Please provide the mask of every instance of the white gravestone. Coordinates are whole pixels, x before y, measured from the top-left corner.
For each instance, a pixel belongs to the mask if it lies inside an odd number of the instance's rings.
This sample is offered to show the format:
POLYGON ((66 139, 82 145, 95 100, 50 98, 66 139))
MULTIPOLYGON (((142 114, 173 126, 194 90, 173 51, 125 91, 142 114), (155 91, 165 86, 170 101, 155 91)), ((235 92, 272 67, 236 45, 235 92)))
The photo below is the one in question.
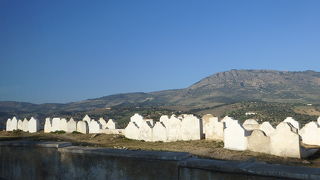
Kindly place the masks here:
POLYGON ((267 136, 269 136, 275 131, 275 127, 274 129, 273 126, 268 122, 264 122, 260 125, 259 129, 263 131, 267 136))
POLYGON ((24 117, 23 124, 23 129, 21 129, 25 132, 28 132, 28 127, 29 121, 25 118, 24 117))
POLYGON ((308 122, 299 132, 299 133, 302 138, 303 143, 306 144, 311 145, 315 145, 320 146, 320 129, 317 123, 315 122, 308 122))
POLYGON ((270 154, 270 137, 266 136, 266 135, 263 131, 259 130, 256 129, 255 131, 254 129, 251 135, 247 137, 248 141, 248 150, 256 152, 265 153, 270 154))
POLYGON ((44 133, 50 133, 52 131, 52 127, 51 118, 46 118, 45 120, 44 129, 44 133))
POLYGON ((117 123, 115 122, 111 119, 110 118, 106 124, 106 128, 109 129, 117 129, 117 123))
POLYGON ((288 117, 282 122, 286 122, 289 123, 295 128, 298 130, 300 129, 300 125, 298 121, 294 120, 292 117, 288 117))
POLYGON ((236 150, 243 151, 247 149, 248 144, 246 135, 246 131, 240 124, 236 123, 229 123, 229 125, 224 130, 224 148, 232 150, 236 150))
POLYGON ((174 115, 172 115, 169 120, 165 123, 165 121, 163 121, 163 122, 165 126, 167 131, 168 141, 170 142, 174 141, 181 140, 181 120, 179 119, 174 115))
POLYGON ((224 126, 223 122, 221 122, 217 119, 219 118, 215 118, 213 121, 213 130, 212 134, 210 133, 209 132, 210 139, 214 140, 223 141, 224 133, 224 126))
POLYGON ((181 140, 186 140, 184 141, 193 140, 199 140, 201 139, 202 125, 201 120, 199 119, 193 115, 185 115, 181 123, 181 140))
POLYGON ((84 119, 83 117, 83 121, 85 121, 89 124, 91 120, 91 119, 88 115, 85 115, 84 119))
POLYGON ((107 124, 105 120, 101 117, 100 117, 98 121, 100 123, 102 127, 102 129, 106 129, 107 128, 107 124))
POLYGON ((149 142, 153 141, 153 133, 152 124, 150 122, 144 121, 139 128, 139 140, 143 140, 149 142))
POLYGON ((93 119, 92 119, 89 124, 89 134, 98 133, 100 133, 100 129, 102 128, 100 123, 96 121, 93 119))
POLYGON ((67 132, 67 120, 65 118, 61 118, 60 120, 59 127, 59 131, 62 131, 67 132))
POLYGON ((71 119, 67 122, 67 131, 65 132, 70 133, 71 133, 75 131, 77 131, 77 123, 73 118, 69 118, 71 119))
POLYGON ((319 116, 317 120, 318 126, 320 126, 320 118, 319 116))
POLYGON ((162 115, 159 120, 161 122, 163 122, 163 124, 167 124, 169 120, 169 116, 165 115, 162 115))
MULTIPOLYGON (((215 127, 215 125, 218 120, 218 118, 211 115, 212 114, 207 114, 209 115, 206 115, 202 117, 203 125, 203 130, 205 137, 205 139, 212 140, 216 140, 217 136, 216 138, 215 127)), ((223 126, 222 127, 223 129, 223 126)))
POLYGON ((30 133, 34 133, 38 132, 40 128, 39 125, 40 125, 38 119, 36 119, 32 117, 31 118, 28 123, 28 130, 30 133))
POLYGON ((11 130, 13 131, 18 129, 18 123, 17 125, 18 121, 16 117, 12 117, 14 118, 11 120, 11 130))
POLYGON ((6 123, 6 131, 12 131, 11 126, 11 121, 13 121, 9 118, 6 123))
POLYGON ((20 119, 19 118, 17 126, 18 130, 23 130, 23 121, 20 119))
POLYGON ((139 129, 138 125, 134 122, 130 121, 127 126, 124 130, 124 134, 126 138, 130 139, 139 140, 139 129))
POLYGON ((135 122, 138 127, 142 126, 141 125, 144 121, 142 116, 136 113, 137 114, 135 114, 130 118, 130 122, 135 122))
POLYGON ((223 123, 224 123, 224 128, 227 128, 229 125, 234 124, 239 124, 238 120, 234 120, 232 117, 226 116, 220 121, 223 123))
POLYGON ((61 122, 60 118, 53 118, 52 121, 52 132, 58 131, 62 130, 60 128, 60 120, 61 122))
POLYGON ((167 133, 166 128, 163 122, 156 122, 155 126, 153 128, 153 141, 156 141, 167 142, 167 133))
POLYGON ((77 124, 77 132, 83 133, 84 134, 88 134, 89 130, 89 129, 87 121, 78 121, 77 124))
POLYGON ((281 122, 281 123, 277 125, 275 132, 270 136, 270 150, 271 154, 278 156, 285 157, 301 158, 300 145, 300 138, 298 134, 297 135, 297 130, 290 124, 286 122, 281 122))
POLYGON ((244 121, 243 126, 247 131, 251 131, 257 129, 259 129, 260 125, 255 119, 248 119, 244 121))

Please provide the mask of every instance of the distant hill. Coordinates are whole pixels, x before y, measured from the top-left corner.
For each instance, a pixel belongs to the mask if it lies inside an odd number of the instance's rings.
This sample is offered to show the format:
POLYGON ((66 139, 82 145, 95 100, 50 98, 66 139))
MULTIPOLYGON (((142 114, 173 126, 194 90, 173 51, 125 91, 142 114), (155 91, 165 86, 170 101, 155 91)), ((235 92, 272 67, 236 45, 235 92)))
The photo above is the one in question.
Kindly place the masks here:
POLYGON ((36 104, 17 102, 10 102, 6 101, 0 102, 0 112, 39 112, 43 113, 65 111, 63 112, 86 111, 98 108, 104 108, 121 105, 142 106, 187 106, 196 108, 199 107, 208 107, 220 104, 240 102, 241 101, 257 101, 299 103, 320 103, 320 73, 313 71, 294 72, 286 71, 260 70, 231 70, 229 71, 217 73, 203 79, 187 88, 182 89, 170 90, 147 93, 140 92, 136 93, 118 94, 92 99, 64 104, 36 104))

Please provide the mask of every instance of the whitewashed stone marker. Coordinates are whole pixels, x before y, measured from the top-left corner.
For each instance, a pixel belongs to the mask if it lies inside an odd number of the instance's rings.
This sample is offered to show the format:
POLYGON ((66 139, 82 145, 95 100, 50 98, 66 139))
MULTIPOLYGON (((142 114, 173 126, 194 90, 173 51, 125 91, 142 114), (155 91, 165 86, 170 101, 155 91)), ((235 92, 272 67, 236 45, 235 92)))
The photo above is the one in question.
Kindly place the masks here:
POLYGON ((300 145, 300 140, 299 136, 296 131, 297 131, 292 125, 286 122, 281 122, 281 123, 277 125, 275 132, 270 136, 270 150, 271 154, 278 156, 285 157, 301 158, 300 145))
POLYGON ((101 117, 100 117, 98 121, 101 125, 102 128, 100 129, 106 129, 107 128, 107 124, 105 120, 101 117))
POLYGON ((300 129, 300 125, 298 121, 294 120, 292 117, 288 117, 282 122, 286 122, 289 123, 295 128, 298 130, 300 129))
POLYGON ((136 113, 137 114, 135 114, 130 118, 130 122, 135 122, 138 127, 139 127, 143 124, 141 123, 144 123, 143 117, 140 115, 136 113))
POLYGON ((96 133, 100 133, 100 129, 102 128, 100 123, 96 121, 93 119, 92 119, 89 124, 89 134, 96 133))
POLYGON ((318 126, 320 126, 320 118, 319 116, 317 120, 318 126))
POLYGON ((17 126, 18 130, 23 130, 23 121, 20 119, 19 118, 17 126))
POLYGON ((266 135, 263 131, 259 130, 256 129, 255 131, 254 129, 251 135, 247 137, 248 141, 248 150, 256 152, 265 153, 270 154, 270 137, 266 136, 266 135))
POLYGON ((210 139, 214 140, 223 141, 224 133, 224 123, 219 121, 217 117, 216 119, 213 120, 213 131, 212 135, 210 132, 209 135, 210 139))
POLYGON ((243 151, 247 149, 248 144, 245 130, 240 124, 236 123, 229 123, 229 124, 224 130, 224 148, 232 150, 238 150, 243 151))
POLYGON ((201 138, 201 131, 202 133, 201 126, 201 120, 196 117, 197 116, 191 115, 185 115, 181 123, 181 140, 186 140, 184 141, 193 140, 200 140, 201 138))
POLYGON ((169 116, 167 115, 162 115, 159 120, 161 123, 162 121, 165 126, 167 124, 169 120, 169 116))
POLYGON ((256 129, 259 129, 260 125, 255 119, 248 119, 244 121, 243 126, 247 131, 252 131, 256 129))
POLYGON ((12 131, 11 126, 11 121, 13 121, 9 118, 6 123, 6 131, 12 131))
POLYGON ((88 134, 89 130, 89 129, 87 121, 78 121, 77 124, 77 132, 83 133, 84 134, 88 134))
POLYGON ((29 122, 26 118, 24 118, 23 123, 23 129, 22 129, 24 132, 28 132, 28 128, 29 124, 28 126, 29 122))
POLYGON ((148 142, 153 141, 153 133, 152 124, 150 122, 144 121, 146 122, 143 122, 139 128, 139 140, 143 140, 148 142))
POLYGON ((239 124, 238 120, 234 120, 232 117, 226 116, 220 121, 223 123, 224 123, 224 128, 227 128, 229 125, 234 124, 239 124))
POLYGON ((315 122, 308 122, 299 132, 299 133, 302 138, 303 143, 306 144, 311 145, 315 145, 320 146, 320 129, 317 123, 315 122))
POLYGON ((16 117, 12 117, 14 118, 11 120, 11 128, 9 128, 13 131, 18 129, 18 123, 17 125, 18 121, 16 117))
POLYGON ((167 142, 168 136, 167 138, 167 133, 166 128, 163 122, 156 122, 155 126, 153 128, 153 141, 156 141, 167 142))
POLYGON ((60 120, 59 127, 59 131, 63 131, 67 132, 67 120, 65 118, 61 118, 60 120))
POLYGON ((53 118, 52 121, 52 132, 59 131, 60 131, 60 118, 53 118))
POLYGON ((67 128, 66 132, 69 133, 73 133, 71 132, 77 131, 77 123, 73 118, 69 118, 71 119, 67 122, 67 128))
POLYGON ((264 122, 260 125, 259 129, 263 131, 267 136, 269 136, 275 131, 275 127, 274 129, 273 126, 268 122, 264 122))
POLYGON ((44 129, 44 133, 48 133, 52 132, 52 127, 51 118, 46 118, 45 120, 44 129))
POLYGON ((110 118, 106 124, 106 128, 111 129, 117 129, 117 123, 115 122, 111 119, 110 118))
POLYGON ((29 133, 34 133, 38 132, 40 128, 39 125, 40 125, 38 119, 36 119, 32 117, 31 118, 28 123, 28 129, 29 133))
POLYGON ((83 121, 85 121, 89 124, 91 120, 91 119, 88 115, 85 115, 84 119, 83 117, 83 121))
POLYGON ((139 129, 138 125, 134 122, 130 121, 124 131, 124 134, 126 138, 130 139, 139 140, 139 129))
POLYGON ((181 124, 182 124, 181 120, 174 115, 172 115, 169 120, 165 123, 165 121, 163 121, 164 124, 166 128, 167 132, 168 140, 169 142, 174 141, 181 140, 181 124))
POLYGON ((218 120, 218 118, 213 116, 214 115, 209 114, 207 115, 206 115, 202 118, 203 122, 203 131, 205 135, 205 139, 212 140, 223 140, 223 123, 220 123, 218 120), (221 137, 218 137, 219 136, 221 137))

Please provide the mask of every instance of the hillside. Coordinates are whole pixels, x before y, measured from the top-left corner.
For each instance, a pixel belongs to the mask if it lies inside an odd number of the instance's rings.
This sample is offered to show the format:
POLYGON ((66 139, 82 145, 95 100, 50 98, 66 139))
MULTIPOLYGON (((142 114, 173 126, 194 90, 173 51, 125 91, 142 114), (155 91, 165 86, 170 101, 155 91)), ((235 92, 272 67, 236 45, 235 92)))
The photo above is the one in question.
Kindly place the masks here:
POLYGON ((231 70, 229 71, 217 73, 203 79, 187 88, 146 93, 140 92, 135 93, 119 94, 81 101, 63 104, 37 104, 17 102, 12 102, 6 101, 0 102, 0 121, 14 114, 18 115, 21 114, 28 115, 37 114, 41 116, 52 115, 68 115, 80 112, 89 112, 98 109, 103 109, 111 107, 165 107, 165 109, 184 110, 188 110, 208 108, 245 101, 257 101, 266 102, 316 104, 320 101, 320 73, 313 71, 294 72, 286 71, 260 70, 231 70))

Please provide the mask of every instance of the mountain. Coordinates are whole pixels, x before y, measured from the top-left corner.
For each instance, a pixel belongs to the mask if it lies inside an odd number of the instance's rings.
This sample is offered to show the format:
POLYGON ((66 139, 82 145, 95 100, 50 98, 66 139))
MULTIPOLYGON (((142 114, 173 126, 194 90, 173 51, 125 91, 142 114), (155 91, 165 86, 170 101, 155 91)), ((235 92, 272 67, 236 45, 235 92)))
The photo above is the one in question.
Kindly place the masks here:
POLYGON ((183 89, 169 90, 147 93, 140 92, 136 93, 119 94, 81 101, 64 104, 36 104, 16 102, 10 102, 6 101, 0 102, 0 112, 6 113, 11 112, 39 112, 43 113, 65 111, 63 112, 87 111, 99 108, 104 108, 122 105, 139 106, 186 106, 195 108, 200 107, 208 107, 220 104, 231 103, 242 101, 256 101, 277 102, 300 103, 316 103, 320 102, 320 73, 313 71, 292 72, 288 71, 260 70, 231 70, 229 71, 217 73, 203 79, 189 87, 183 89))

